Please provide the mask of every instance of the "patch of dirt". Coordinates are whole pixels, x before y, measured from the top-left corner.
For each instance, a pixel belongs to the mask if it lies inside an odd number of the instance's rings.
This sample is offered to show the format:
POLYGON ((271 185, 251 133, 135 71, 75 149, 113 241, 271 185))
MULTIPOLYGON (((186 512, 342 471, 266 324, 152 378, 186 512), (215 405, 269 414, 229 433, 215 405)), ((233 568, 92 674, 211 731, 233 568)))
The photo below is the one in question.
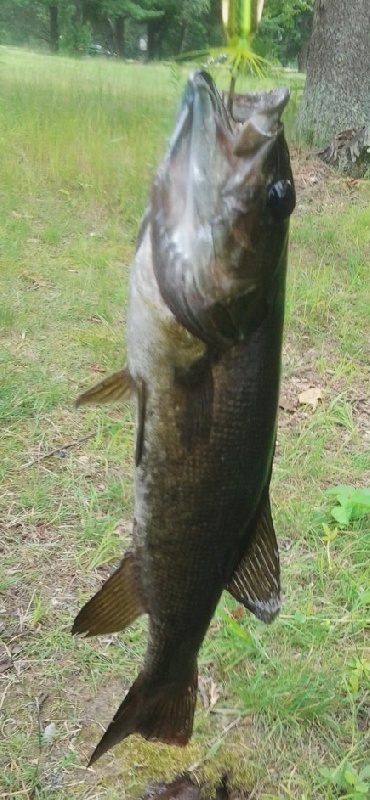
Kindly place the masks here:
POLYGON ((318 154, 326 163, 336 166, 341 172, 356 178, 360 178, 365 176, 369 167, 370 162, 369 151, 369 126, 364 125, 360 125, 337 132, 328 145, 324 149, 320 150, 318 154))
POLYGON ((357 428, 361 433, 366 442, 370 443, 370 401, 367 397, 360 394, 354 389, 349 398, 351 403, 357 428))
POLYGON ((311 370, 302 373, 298 370, 295 374, 282 380, 279 402, 279 429, 283 430, 299 424, 303 421, 309 419, 322 404, 326 405, 337 396, 340 396, 343 403, 348 403, 352 411, 354 428, 366 447, 370 441, 370 401, 366 393, 366 387, 361 385, 355 386, 351 389, 344 392, 340 381, 325 381, 325 386, 321 378, 311 370), (312 390, 312 403, 309 399, 309 395, 312 390), (316 392, 317 402, 314 402, 316 392), (305 402, 305 395, 309 401, 305 402))
POLYGON ((297 197, 297 204, 295 214, 301 214, 305 212, 309 204, 315 202, 318 212, 322 208, 333 205, 335 199, 342 205, 352 199, 357 200, 358 190, 363 182, 350 177, 341 175, 337 170, 324 163, 314 151, 303 150, 297 147, 291 146, 290 153, 297 197))
POLYGON ((230 788, 227 774, 226 773, 221 776, 219 784, 212 789, 201 786, 188 774, 177 776, 171 783, 163 784, 165 783, 152 784, 142 796, 141 800, 248 800, 251 796, 250 792, 242 789, 230 788))
POLYGON ((300 372, 298 369, 294 375, 282 380, 279 402, 279 428, 282 429, 292 426, 310 417, 316 410, 324 397, 324 392, 321 386, 319 377, 311 371, 300 372), (312 391, 312 399, 310 399, 310 391, 312 391))
POLYGON ((358 730, 366 732, 370 730, 370 705, 365 703, 362 708, 359 709, 357 716, 357 720, 358 730))

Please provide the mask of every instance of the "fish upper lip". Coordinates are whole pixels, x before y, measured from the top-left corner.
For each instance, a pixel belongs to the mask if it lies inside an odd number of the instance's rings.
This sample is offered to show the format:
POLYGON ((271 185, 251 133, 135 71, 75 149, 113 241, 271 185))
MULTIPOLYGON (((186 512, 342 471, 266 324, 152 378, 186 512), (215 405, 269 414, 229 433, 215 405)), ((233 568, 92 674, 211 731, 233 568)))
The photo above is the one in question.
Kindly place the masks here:
MULTIPOLYGON (((169 147, 170 154, 174 153, 181 140, 188 130, 193 127, 193 113, 197 98, 200 99, 203 93, 203 98, 209 102, 204 102, 204 111, 208 110, 213 112, 213 124, 217 118, 217 124, 224 128, 225 132, 232 133, 232 129, 228 117, 227 113, 216 87, 210 75, 204 71, 200 70, 195 70, 188 78, 181 100, 173 133, 170 140, 169 147)), ((206 122, 206 115, 204 112, 204 122, 206 122)))
POLYGON ((215 84, 212 78, 207 72, 200 70, 196 70, 189 75, 189 76, 182 100, 182 106, 186 103, 193 102, 196 93, 205 89, 214 105, 218 105, 218 101, 219 95, 215 84))

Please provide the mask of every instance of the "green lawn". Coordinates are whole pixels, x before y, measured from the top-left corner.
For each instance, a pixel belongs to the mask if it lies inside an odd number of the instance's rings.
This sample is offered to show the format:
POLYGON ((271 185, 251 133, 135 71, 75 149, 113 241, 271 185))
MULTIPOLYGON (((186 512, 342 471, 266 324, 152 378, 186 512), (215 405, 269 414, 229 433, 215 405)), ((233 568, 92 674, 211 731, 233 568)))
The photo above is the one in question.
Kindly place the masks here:
POLYGON ((2 647, 0 657, 0 798, 119 800, 138 796, 150 780, 170 778, 193 764, 200 780, 213 784, 222 771, 229 771, 233 785, 247 787, 258 800, 328 800, 335 797, 370 798, 370 534, 369 517, 360 512, 348 525, 337 529, 330 512, 336 501, 325 492, 336 484, 370 487, 369 319, 370 183, 350 184, 325 170, 302 149, 293 151, 299 201, 292 223, 282 404, 273 486, 273 509, 280 541, 284 598, 282 614, 270 628, 262 626, 225 596, 212 623, 200 656, 201 690, 191 745, 182 752, 131 737, 87 771, 85 762, 137 672, 145 644, 145 623, 138 622, 124 635, 74 641, 69 630, 78 607, 96 590, 110 565, 119 559, 129 539, 132 514, 132 413, 126 406, 76 412, 73 402, 80 391, 123 364, 125 358, 124 323, 128 267, 151 179, 173 124, 175 110, 186 73, 185 68, 57 58, 0 47, 0 416, 1 424, 0 495, 1 565, 0 570, 2 647), (322 394, 316 410, 297 401, 300 394, 312 386, 322 394))

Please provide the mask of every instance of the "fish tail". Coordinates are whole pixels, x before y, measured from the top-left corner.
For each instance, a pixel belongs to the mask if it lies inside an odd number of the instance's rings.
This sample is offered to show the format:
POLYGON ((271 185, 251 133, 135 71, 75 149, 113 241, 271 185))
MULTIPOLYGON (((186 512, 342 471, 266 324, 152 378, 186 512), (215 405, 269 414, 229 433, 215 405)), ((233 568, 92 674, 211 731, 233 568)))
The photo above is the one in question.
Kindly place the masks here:
POLYGON ((90 759, 89 766, 93 763, 112 747, 133 733, 138 733, 148 740, 156 740, 166 744, 181 746, 186 746, 192 734, 194 713, 196 704, 198 677, 197 668, 189 680, 173 684, 159 683, 146 675, 144 671, 140 673, 120 706, 108 728, 97 746, 90 759))

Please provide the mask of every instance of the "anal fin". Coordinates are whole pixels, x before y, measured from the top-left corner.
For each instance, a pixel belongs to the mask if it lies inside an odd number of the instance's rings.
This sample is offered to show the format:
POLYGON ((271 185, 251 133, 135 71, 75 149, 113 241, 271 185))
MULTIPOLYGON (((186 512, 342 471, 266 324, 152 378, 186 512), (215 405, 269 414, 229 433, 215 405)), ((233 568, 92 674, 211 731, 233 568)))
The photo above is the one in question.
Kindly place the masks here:
POLYGON ((127 368, 125 368, 114 373, 97 384, 90 389, 79 395, 76 401, 76 407, 89 404, 109 403, 116 402, 120 400, 129 400, 135 392, 135 383, 127 368))
POLYGON ((226 588, 237 601, 241 603, 259 619, 267 623, 272 621, 280 610, 280 572, 278 547, 271 514, 270 500, 267 493, 256 520, 248 542, 248 549, 242 558, 226 588))
POLYGON ((124 629, 140 615, 146 612, 140 593, 140 583, 137 564, 133 552, 127 552, 119 567, 108 579, 101 588, 85 605, 80 611, 73 624, 72 634, 80 634, 84 633, 88 636, 111 633, 124 629))

